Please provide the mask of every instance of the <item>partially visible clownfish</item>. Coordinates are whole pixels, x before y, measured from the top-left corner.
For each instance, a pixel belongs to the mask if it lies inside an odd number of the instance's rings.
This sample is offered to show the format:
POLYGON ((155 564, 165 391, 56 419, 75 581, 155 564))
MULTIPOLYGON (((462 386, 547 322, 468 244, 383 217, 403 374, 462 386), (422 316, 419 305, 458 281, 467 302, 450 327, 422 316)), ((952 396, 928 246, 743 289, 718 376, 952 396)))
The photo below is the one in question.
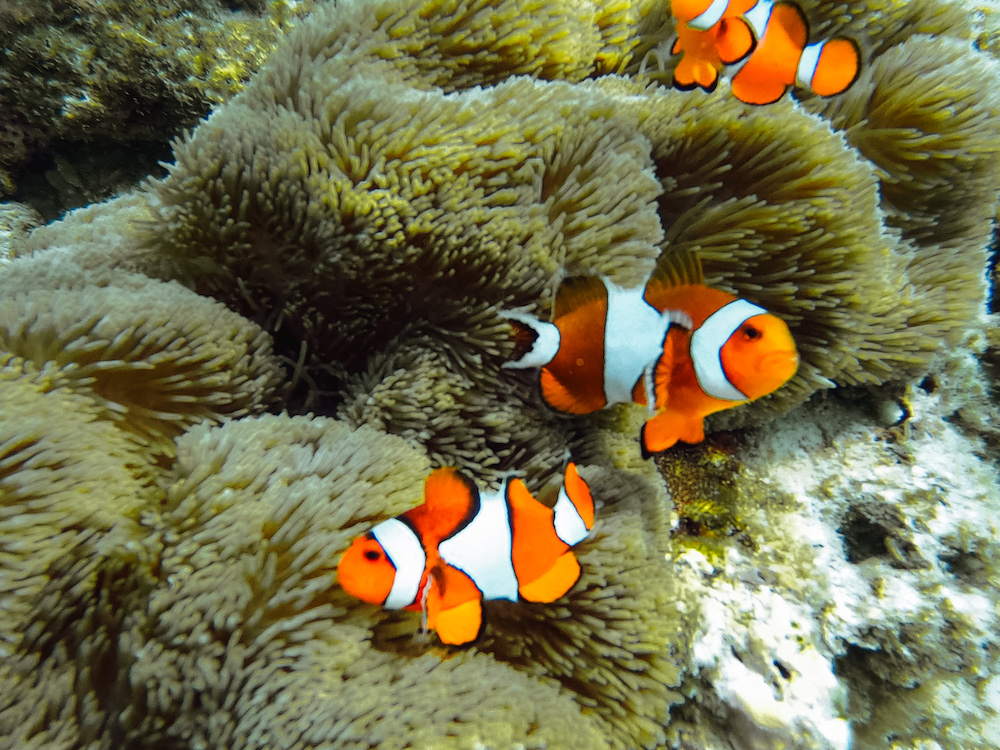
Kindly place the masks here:
POLYGON ((671 51, 683 55, 674 73, 674 85, 682 90, 699 86, 708 91, 714 90, 723 67, 747 59, 732 78, 732 92, 739 100, 752 104, 768 104, 777 101, 793 85, 804 87, 823 97, 844 92, 856 79, 860 70, 860 52, 857 42, 847 38, 834 38, 808 44, 808 27, 804 14, 796 3, 761 0, 672 0, 672 9, 678 24, 678 38, 671 51))
POLYGON ((482 629, 482 600, 504 599, 513 601, 552 602, 566 594, 578 580, 582 570, 571 548, 587 538, 594 523, 594 503, 588 486, 570 462, 555 506, 551 509, 534 498, 519 479, 509 477, 499 491, 481 493, 473 481, 453 468, 436 469, 425 479, 424 504, 377 525, 355 540, 342 557, 338 569, 339 584, 346 592, 366 602, 389 609, 424 610, 428 629, 436 630, 442 643, 461 644, 474 640, 482 629))
POLYGON ((510 368, 539 368, 542 399, 557 411, 578 414, 590 413, 613 404, 633 401, 648 406, 652 415, 642 428, 641 439, 644 456, 667 449, 679 441, 694 443, 704 439, 703 417, 766 395, 790 380, 798 368, 798 354, 793 338, 784 321, 755 304, 703 284, 700 262, 694 253, 673 253, 663 256, 644 287, 624 289, 603 278, 587 277, 566 280, 557 292, 552 323, 518 311, 504 311, 514 330, 516 359, 503 365, 510 368))
POLYGON ((673 83, 676 88, 687 90, 700 86, 707 91, 713 91, 716 87, 720 72, 724 66, 733 65, 747 57, 755 49, 756 41, 750 28, 740 17, 754 5, 757 0, 672 0, 672 10, 677 26, 678 37, 671 50, 671 54, 682 56, 675 69, 673 83))

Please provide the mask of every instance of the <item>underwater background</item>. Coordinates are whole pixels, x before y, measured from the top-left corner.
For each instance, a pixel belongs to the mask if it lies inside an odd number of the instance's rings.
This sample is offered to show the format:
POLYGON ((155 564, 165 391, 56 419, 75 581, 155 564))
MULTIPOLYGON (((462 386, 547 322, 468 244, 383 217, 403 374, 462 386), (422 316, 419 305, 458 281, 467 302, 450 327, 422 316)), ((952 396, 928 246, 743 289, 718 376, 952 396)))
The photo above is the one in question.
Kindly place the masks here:
POLYGON ((0 503, 0 748, 839 748, 1000 748, 1000 500, 998 384, 1000 325, 995 299, 1000 140, 1000 9, 995 4, 920 0, 801 1, 813 35, 857 38, 865 58, 858 80, 843 94, 823 99, 799 90, 766 107, 741 104, 722 82, 714 93, 671 89, 671 4, 662 0, 275 0, 51 0, 0 3, 0 503), (796 377, 772 396, 710 418, 708 439, 643 460, 637 436, 647 411, 634 404, 575 418, 545 409, 530 376, 501 368, 514 349, 502 309, 523 308, 546 317, 564 277, 600 274, 625 287, 642 283, 662 253, 696 251, 710 284, 759 303, 789 323, 802 360, 796 377), (579 464, 599 506, 594 534, 576 549, 584 574, 568 595, 550 604, 487 602, 485 633, 470 647, 448 648, 421 631, 420 613, 383 611, 348 597, 335 583, 338 558, 357 534, 418 504, 430 468, 454 465, 492 487, 515 471, 535 494, 552 499, 567 453, 579 464))

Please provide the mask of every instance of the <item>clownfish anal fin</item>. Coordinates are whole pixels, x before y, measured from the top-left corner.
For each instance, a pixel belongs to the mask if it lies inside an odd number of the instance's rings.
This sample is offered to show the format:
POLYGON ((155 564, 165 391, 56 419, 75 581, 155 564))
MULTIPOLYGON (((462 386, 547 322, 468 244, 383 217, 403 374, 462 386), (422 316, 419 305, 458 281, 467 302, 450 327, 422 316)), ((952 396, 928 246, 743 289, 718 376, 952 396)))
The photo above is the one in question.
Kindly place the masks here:
POLYGON ((668 249, 661 254, 646 286, 644 298, 647 303, 662 312, 666 307, 663 297, 670 290, 679 286, 703 284, 704 278, 700 259, 695 251, 690 249, 668 249))
POLYGON ((528 601, 541 603, 554 601, 567 593, 577 581, 581 574, 580 565, 572 551, 568 550, 557 558, 554 564, 541 576, 530 582, 519 586, 519 592, 521 597, 528 601))
POLYGON ((658 453, 671 447, 679 441, 687 443, 697 443, 704 440, 704 431, 703 418, 696 416, 688 416, 668 411, 663 411, 645 423, 641 431, 641 442, 643 457, 648 459, 653 453, 658 453))
POLYGON ((776 81, 760 80, 752 80, 749 75, 743 76, 745 68, 735 74, 731 83, 731 91, 736 98, 745 103, 755 105, 763 105, 772 104, 780 100, 791 86, 776 81))

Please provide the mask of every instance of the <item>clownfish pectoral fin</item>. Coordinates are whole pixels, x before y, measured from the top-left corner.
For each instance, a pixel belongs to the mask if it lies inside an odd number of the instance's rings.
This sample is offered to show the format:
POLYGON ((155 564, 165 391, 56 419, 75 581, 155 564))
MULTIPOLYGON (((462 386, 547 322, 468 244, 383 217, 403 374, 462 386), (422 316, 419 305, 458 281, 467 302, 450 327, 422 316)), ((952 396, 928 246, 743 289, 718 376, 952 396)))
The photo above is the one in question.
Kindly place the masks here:
POLYGON ((745 20, 739 18, 727 19, 721 21, 716 44, 716 48, 721 62, 726 65, 733 65, 751 54, 755 49, 757 42, 750 28, 745 20))
POLYGON ((673 87, 682 91, 687 91, 699 87, 708 93, 714 92, 718 83, 719 71, 715 66, 708 62, 700 60, 694 55, 689 53, 684 56, 675 68, 672 83, 673 87))
POLYGON ((671 290, 679 286, 703 284, 704 279, 700 259, 695 251, 688 249, 667 250, 661 254, 646 286, 644 294, 645 301, 662 313, 666 307, 665 295, 671 290))
POLYGON ((471 578, 462 571, 450 565, 440 564, 433 569, 426 597, 427 627, 436 631, 441 641, 448 644, 458 645, 470 642, 478 636, 482 626, 482 594, 471 578))
POLYGON ((566 594, 579 579, 581 572, 580 565, 572 551, 568 550, 558 557, 550 569, 539 577, 532 581, 519 586, 519 595, 527 601, 536 602, 552 602, 566 594))
POLYGON ((640 437, 643 458, 648 458, 653 454, 668 449, 679 441, 687 443, 697 443, 704 440, 704 432, 703 419, 699 417, 689 417, 672 412, 664 411, 647 421, 642 428, 640 437))
POLYGON ((651 409, 655 413, 663 409, 668 403, 670 383, 673 374, 674 356, 673 346, 671 344, 671 335, 668 330, 668 337, 662 353, 656 362, 651 375, 653 396, 650 402, 651 409))

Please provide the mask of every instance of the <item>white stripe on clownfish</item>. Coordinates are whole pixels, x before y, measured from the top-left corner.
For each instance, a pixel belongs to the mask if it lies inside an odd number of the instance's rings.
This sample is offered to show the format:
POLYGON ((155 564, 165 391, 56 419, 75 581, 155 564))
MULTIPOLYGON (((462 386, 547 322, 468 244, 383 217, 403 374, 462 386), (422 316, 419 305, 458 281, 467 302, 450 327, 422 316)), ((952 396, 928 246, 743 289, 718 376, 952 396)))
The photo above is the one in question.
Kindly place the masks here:
POLYGON ((506 488, 509 478, 500 492, 481 493, 479 510, 470 522, 454 535, 440 543, 438 548, 442 560, 466 573, 479 589, 485 599, 505 599, 517 602, 519 585, 512 561, 512 536, 510 514, 506 498, 506 488))
POLYGON ((405 523, 396 518, 392 518, 378 524, 370 532, 383 549, 397 571, 389 594, 384 605, 386 609, 401 609, 415 603, 419 592, 420 583, 426 563, 426 557, 421 543, 415 532, 405 523))
POLYGON ((644 287, 622 288, 605 278, 601 278, 607 291, 607 313, 604 335, 604 393, 608 404, 631 402, 636 385, 650 366, 661 355, 665 337, 671 323, 670 315, 662 314, 643 299, 644 287))
POLYGON ((759 0, 756 4, 742 16, 750 27, 756 39, 760 40, 764 36, 773 7, 773 3, 768 0, 759 0))
MULTIPOLYGON (((605 277, 599 277, 607 296, 604 306, 603 354, 601 388, 607 405, 632 402, 637 384, 642 378, 650 410, 655 409, 655 390, 652 386, 653 369, 662 352, 666 335, 672 325, 690 329, 692 325, 691 316, 680 310, 665 310, 661 313, 644 299, 646 286, 627 288, 618 286, 605 277)), ((529 350, 517 360, 505 362, 502 367, 512 369, 524 369, 544 367, 558 355, 562 335, 555 323, 540 321, 535 316, 519 311, 500 311, 500 316, 520 323, 533 331, 536 337, 529 350)))
POLYGON ((819 63, 821 54, 826 40, 806 45, 803 50, 796 71, 796 85, 805 88, 809 88, 816 73, 819 63))
POLYGON ((730 3, 730 0, 713 0, 708 8, 699 15, 687 22, 687 27, 700 31, 707 31, 718 23, 722 18, 730 3))
POLYGON ((558 352, 561 341, 561 335, 558 327, 551 323, 544 323, 537 320, 534 316, 519 310, 502 310, 499 314, 502 318, 516 321, 533 330, 537 337, 530 350, 518 362, 506 362, 501 366, 505 368, 522 368, 526 369, 542 367, 552 361, 558 352))
POLYGON ((709 395, 715 398, 732 401, 746 401, 747 397, 732 384, 725 372, 721 359, 721 349, 742 324, 751 317, 767 314, 766 310, 743 299, 738 299, 722 307, 707 318, 704 323, 693 332, 690 341, 690 352, 695 373, 699 386, 709 395))
POLYGON ((585 521, 568 495, 564 486, 559 489, 558 500, 553 508, 554 516, 554 526, 556 535, 571 548, 588 537, 589 531, 585 521))

